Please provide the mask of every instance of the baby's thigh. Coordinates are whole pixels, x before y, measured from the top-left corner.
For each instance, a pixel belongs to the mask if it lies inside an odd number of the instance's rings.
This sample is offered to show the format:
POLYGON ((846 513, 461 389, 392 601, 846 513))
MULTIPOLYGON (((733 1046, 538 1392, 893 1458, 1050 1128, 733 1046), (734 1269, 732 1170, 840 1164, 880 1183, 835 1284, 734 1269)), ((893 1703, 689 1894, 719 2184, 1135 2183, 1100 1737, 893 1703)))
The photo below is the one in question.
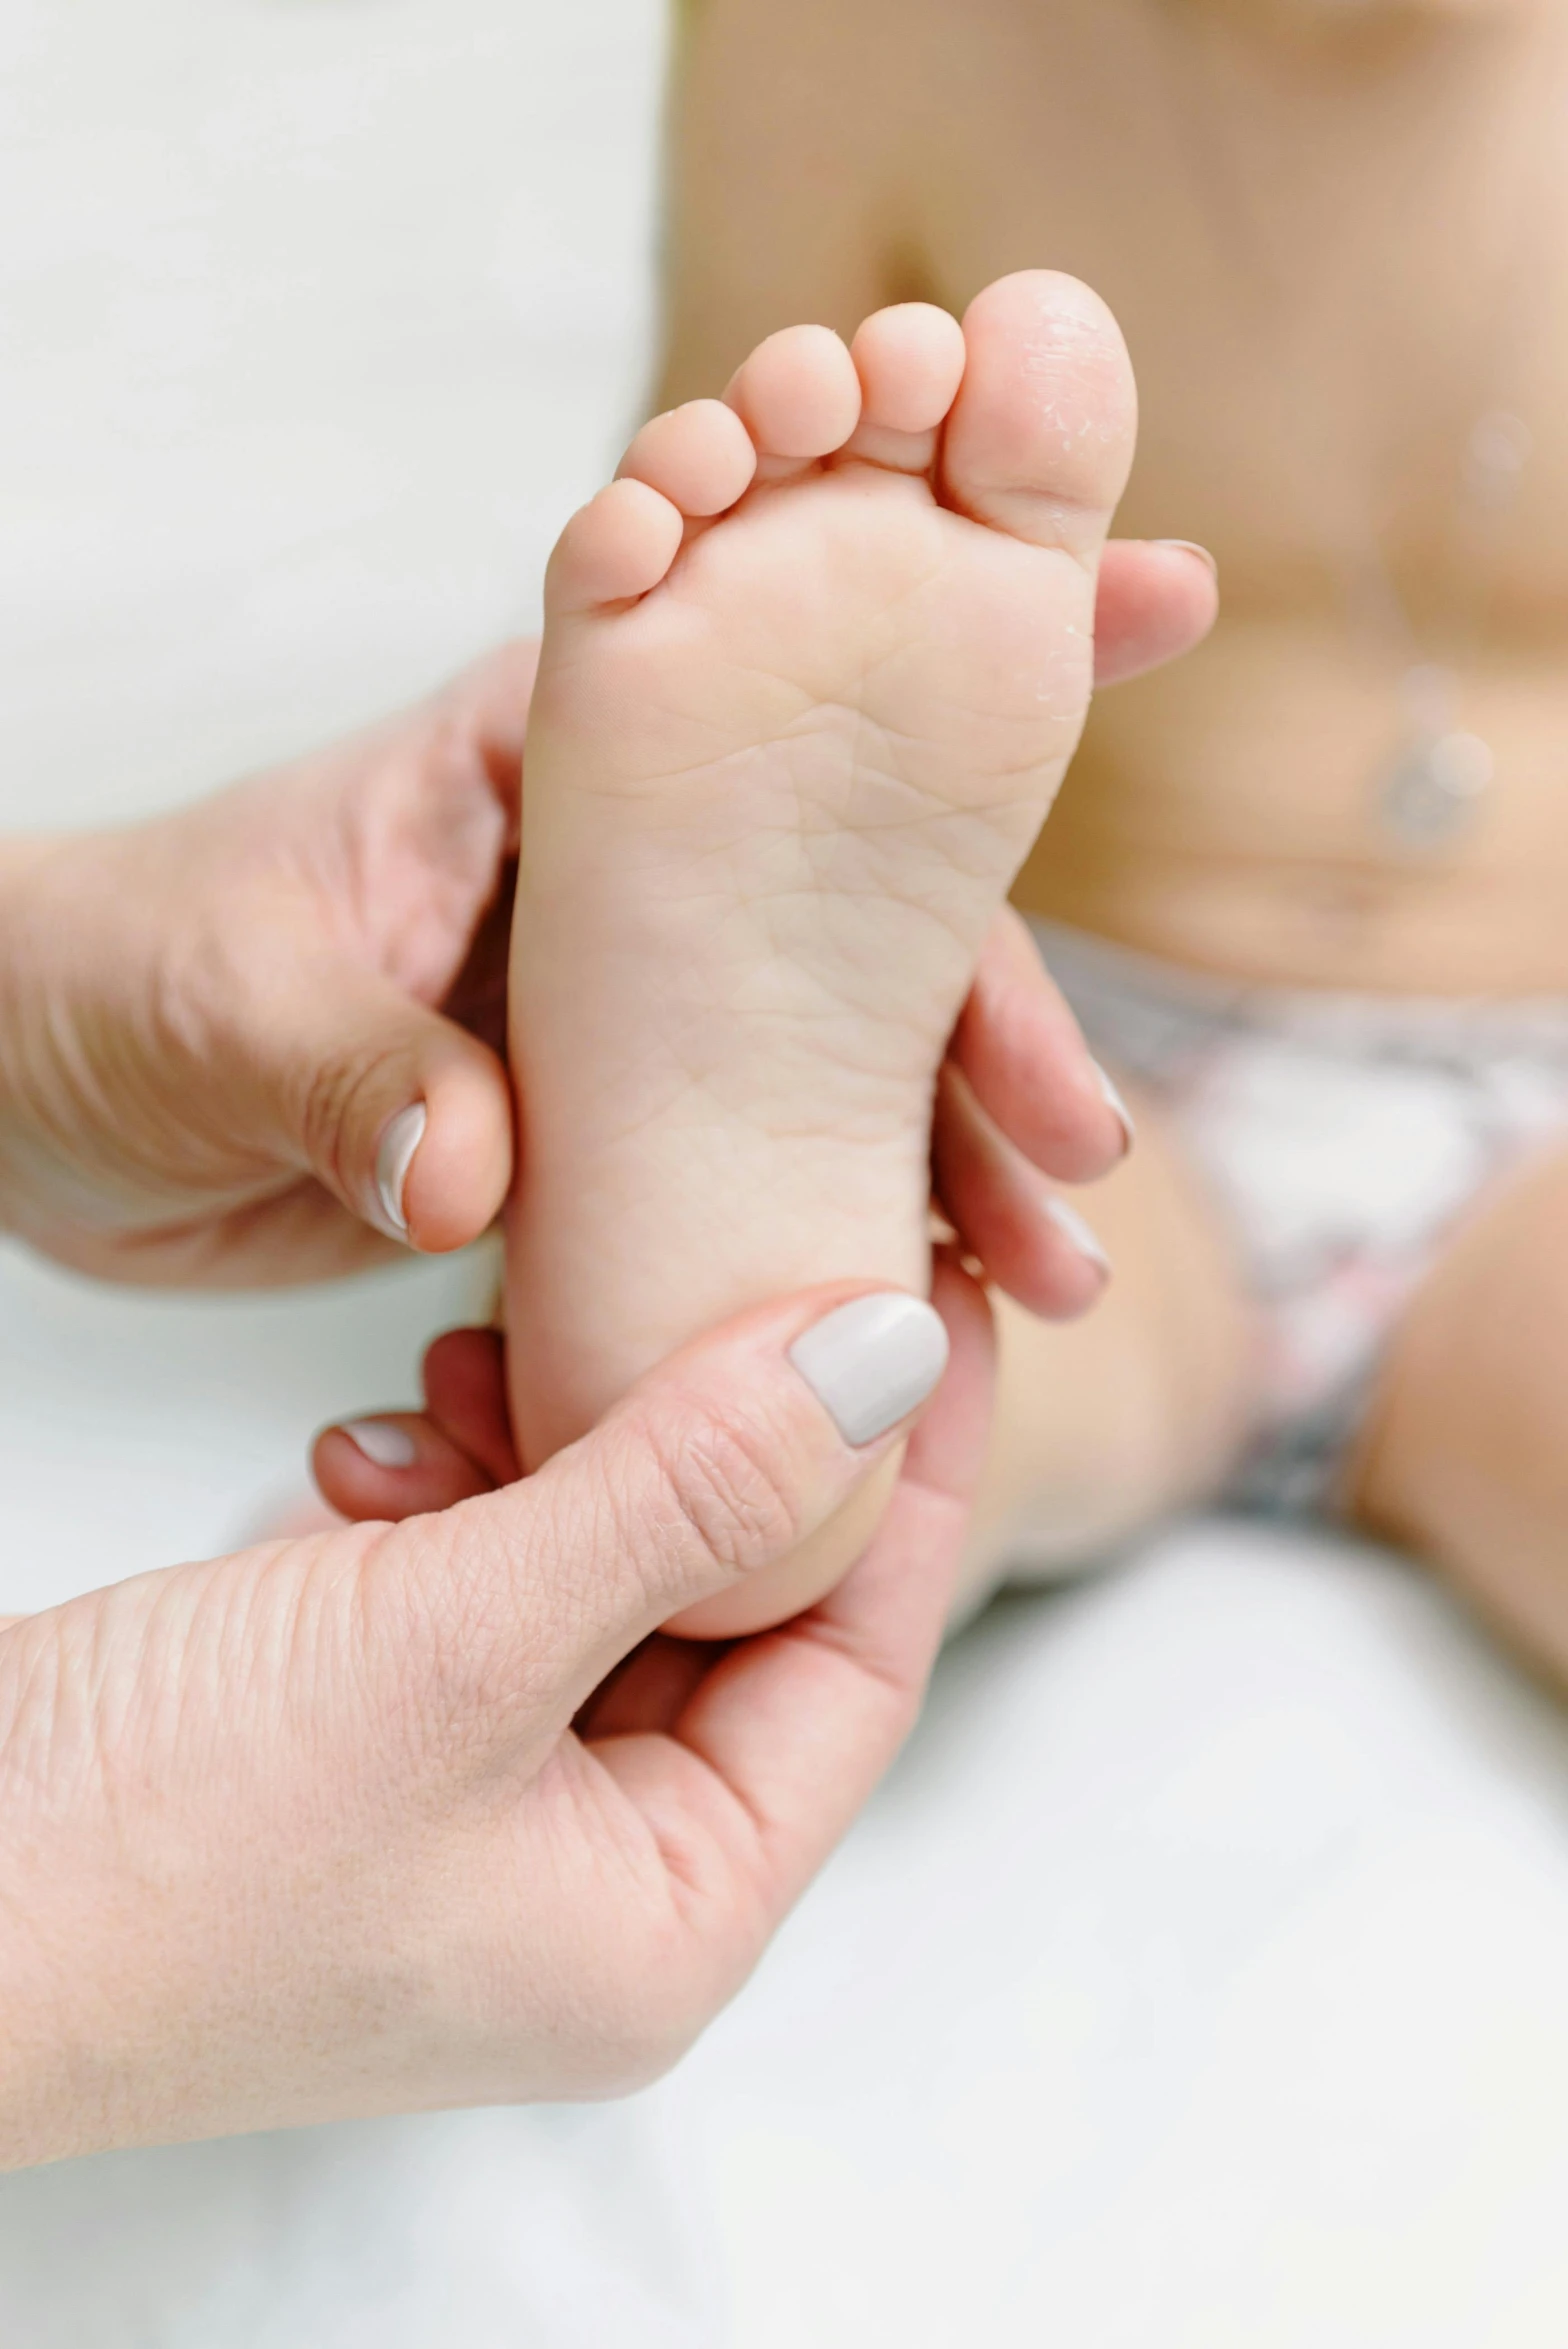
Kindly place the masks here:
POLYGON ((1568 1679, 1568 1151, 1559 1151, 1529 1167, 1458 1233, 1416 1294, 1390 1347, 1354 1468, 1354 1512, 1371 1530, 1399 1541, 1437 1564, 1516 1646, 1568 1679))

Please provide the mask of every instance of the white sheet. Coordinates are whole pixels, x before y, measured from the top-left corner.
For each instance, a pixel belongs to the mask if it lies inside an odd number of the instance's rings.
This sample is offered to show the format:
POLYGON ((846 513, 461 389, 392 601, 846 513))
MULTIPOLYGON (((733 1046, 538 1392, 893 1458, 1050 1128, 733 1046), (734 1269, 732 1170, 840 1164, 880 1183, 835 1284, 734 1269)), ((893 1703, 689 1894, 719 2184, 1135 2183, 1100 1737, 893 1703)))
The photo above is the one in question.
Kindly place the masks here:
MULTIPOLYGON (((75 2164, 0 2184, 0 2340, 12 2349, 534 2349, 1071 2343, 1078 2349, 1555 2349, 1568 2335, 1568 1900, 1563 1719, 1490 1655, 1413 1571, 1351 1550, 1203 1526, 1097 1586, 999 1609, 951 1654, 917 1744, 748 1993, 671 2083, 620 2109, 442 2116, 75 2164)), ((4 0, 0 30, 0 824, 85 820, 173 799, 402 697, 530 610, 549 536, 602 470, 634 399, 644 333, 657 13, 653 0, 4 0)), ((420 1338, 465 1304, 465 1271, 432 1269, 301 1300, 198 1304, 108 1296, 0 1251, 0 1606, 21 1606, 237 1538, 292 1480, 311 1425, 409 1380, 420 1338)))

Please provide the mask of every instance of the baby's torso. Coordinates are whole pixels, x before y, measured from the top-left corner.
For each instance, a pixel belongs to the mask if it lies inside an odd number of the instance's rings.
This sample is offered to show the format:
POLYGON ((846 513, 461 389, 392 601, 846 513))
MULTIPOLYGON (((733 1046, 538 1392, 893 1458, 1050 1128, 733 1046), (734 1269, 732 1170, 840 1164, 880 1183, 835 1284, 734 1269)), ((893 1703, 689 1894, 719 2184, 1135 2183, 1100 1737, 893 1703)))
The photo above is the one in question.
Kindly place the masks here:
POLYGON ((826 113, 873 110, 887 292, 924 292, 956 308, 992 276, 1044 262, 1074 270, 1106 294, 1127 330, 1143 397, 1141 452, 1118 527, 1127 535, 1202 538, 1220 561, 1225 615, 1211 644, 1175 668, 1105 696, 1020 895, 1031 908, 1179 959, 1293 982, 1448 993, 1568 989, 1568 220, 1568 8, 1519 0, 1460 17, 1433 5, 1344 27, 1298 0, 1298 26, 1255 0, 867 0, 842 78, 805 58, 826 113), (1414 741, 1450 730, 1481 738, 1494 778, 1479 795, 1391 800, 1388 779, 1414 741), (1418 665, 1451 672, 1452 696, 1406 683, 1418 665), (875 77, 879 19, 889 70, 875 77))

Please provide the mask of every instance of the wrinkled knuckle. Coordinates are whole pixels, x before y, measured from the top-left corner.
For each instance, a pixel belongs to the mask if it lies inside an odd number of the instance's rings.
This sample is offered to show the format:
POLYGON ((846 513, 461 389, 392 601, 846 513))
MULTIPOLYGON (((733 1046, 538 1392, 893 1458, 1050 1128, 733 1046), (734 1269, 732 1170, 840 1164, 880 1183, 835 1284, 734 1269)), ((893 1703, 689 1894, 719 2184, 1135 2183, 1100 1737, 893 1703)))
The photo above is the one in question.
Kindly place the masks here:
POLYGON ((457 1513, 413 1520, 388 1532, 382 1548, 386 1570, 376 1576, 376 1645, 382 1682, 392 1696, 397 1728, 427 1778, 442 1781, 485 1767, 495 1745, 513 1729, 519 1716, 547 1702, 554 1690, 547 1665, 534 1644, 520 1634, 504 1546, 480 1520, 457 1513))
POLYGON ((149 940, 144 964, 143 1011, 154 1052, 164 1062, 206 1064, 220 1053, 235 1050, 249 996, 234 928, 197 919, 193 923, 170 922, 149 940))
POLYGON ((677 1440, 651 1430, 663 1493, 686 1550, 695 1545, 703 1556, 730 1574, 752 1574, 788 1553, 799 1543, 803 1530, 801 1499, 790 1473, 788 1451, 775 1428, 714 1406, 684 1421, 677 1440))
POLYGON ((342 1189, 346 1189, 355 1146, 369 1114, 379 1069, 378 1061, 359 1052, 327 1056, 307 1071, 300 1108, 300 1125, 304 1145, 313 1165, 342 1189))

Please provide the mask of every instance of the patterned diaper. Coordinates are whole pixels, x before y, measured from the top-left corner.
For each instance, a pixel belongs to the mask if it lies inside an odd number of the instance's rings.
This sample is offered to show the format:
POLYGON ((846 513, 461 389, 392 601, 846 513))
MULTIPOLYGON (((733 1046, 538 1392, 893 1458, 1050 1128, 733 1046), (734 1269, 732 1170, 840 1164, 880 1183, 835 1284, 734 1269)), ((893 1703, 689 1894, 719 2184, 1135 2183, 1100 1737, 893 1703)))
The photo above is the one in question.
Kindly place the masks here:
POLYGON ((1446 1237, 1487 1187, 1532 1152, 1568 1134, 1568 997, 1452 1001, 1275 988, 1199 974, 1050 922, 1033 923, 1045 962, 1070 1002, 1096 1055, 1156 1095, 1220 1206, 1240 1253, 1260 1320, 1258 1411, 1251 1445, 1229 1498, 1241 1506, 1300 1516, 1329 1511, 1389 1330, 1446 1237))

